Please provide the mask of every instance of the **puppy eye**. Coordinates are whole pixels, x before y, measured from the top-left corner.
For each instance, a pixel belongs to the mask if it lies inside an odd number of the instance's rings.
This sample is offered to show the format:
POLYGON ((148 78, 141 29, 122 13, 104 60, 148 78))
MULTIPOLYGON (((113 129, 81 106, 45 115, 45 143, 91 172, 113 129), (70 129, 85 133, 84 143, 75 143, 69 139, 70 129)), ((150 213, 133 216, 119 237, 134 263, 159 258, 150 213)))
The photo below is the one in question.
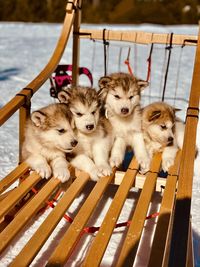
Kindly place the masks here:
POLYGON ((77 112, 76 115, 80 117, 84 114, 77 112))
POLYGON ((129 98, 130 100, 135 96, 130 96, 129 98))
POLYGON ((167 129, 166 125, 160 125, 161 129, 163 130, 167 129))
POLYGON ((119 95, 115 95, 113 96, 117 99, 120 99, 120 96, 119 95))
POLYGON ((58 129, 57 131, 62 134, 66 132, 65 129, 61 128, 63 129, 58 129))
POLYGON ((97 112, 95 111, 91 112, 91 114, 93 115, 97 112))

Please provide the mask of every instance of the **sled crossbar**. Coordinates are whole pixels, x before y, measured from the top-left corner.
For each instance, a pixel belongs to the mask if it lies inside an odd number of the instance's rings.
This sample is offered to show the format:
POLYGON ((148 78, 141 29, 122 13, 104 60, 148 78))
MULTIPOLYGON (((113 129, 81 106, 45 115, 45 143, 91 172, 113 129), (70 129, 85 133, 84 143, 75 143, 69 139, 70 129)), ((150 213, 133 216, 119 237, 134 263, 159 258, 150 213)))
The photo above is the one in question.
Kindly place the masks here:
MULTIPOLYGON (((79 35, 81 39, 82 38, 86 39, 102 40, 105 38, 106 41, 121 41, 134 43, 143 44, 152 44, 150 43, 159 44, 163 44, 165 45, 170 43, 170 39, 171 33, 165 34, 137 31, 123 31, 106 29, 102 30, 90 29, 80 29, 79 35)), ((179 45, 183 46, 186 45, 193 46, 197 44, 197 36, 193 35, 189 35, 173 34, 173 39, 172 37, 171 44, 174 45, 179 45)))
MULTIPOLYGON (((147 258, 148 267, 162 266, 183 267, 194 266, 193 256, 190 212, 194 163, 196 151, 196 136, 199 110, 200 80, 199 76, 200 70, 200 36, 177 35, 173 34, 173 44, 182 45, 185 39, 185 45, 196 45, 192 40, 198 40, 194 70, 186 119, 186 126, 183 149, 177 153, 174 166, 170 168, 167 178, 160 178, 161 153, 154 155, 149 171, 144 175, 139 174, 139 166, 136 159, 133 157, 126 172, 114 169, 111 176, 103 177, 96 182, 84 201, 81 205, 77 207, 76 215, 67 221, 68 225, 58 244, 55 244, 47 260, 47 266, 63 266, 70 258, 76 247, 80 246, 87 229, 97 231, 87 249, 86 255, 82 261, 82 266, 100 266, 120 218, 121 213, 131 189, 136 189, 137 201, 132 205, 130 221, 126 223, 127 229, 124 228, 124 237, 119 243, 113 266, 132 266, 137 259, 137 255, 142 249, 142 242, 144 242, 146 219, 150 217, 154 222, 155 230, 151 234, 152 241, 147 251, 142 252, 147 258), (113 182, 117 188, 110 205, 99 227, 90 227, 90 221, 93 217, 102 198, 106 197, 113 182), (151 205, 155 194, 159 191, 160 200, 155 216, 151 216, 151 205)), ((30 171, 29 166, 24 162, 22 162, 0 182, 0 251, 2 258, 6 250, 13 242, 17 242, 17 237, 29 224, 31 220, 37 219, 46 208, 51 206, 48 213, 35 232, 20 250, 19 254, 11 261, 10 266, 28 266, 33 262, 51 234, 55 231, 60 221, 66 219, 66 215, 71 205, 91 182, 88 174, 71 168, 71 178, 64 189, 59 180, 53 177, 45 182, 35 171, 30 171), (58 199, 54 200, 54 196, 62 189, 63 195, 58 199)), ((30 101, 32 96, 49 77, 57 66, 63 53, 73 24, 75 33, 73 37, 73 83, 77 84, 77 76, 79 53, 79 37, 87 39, 88 35, 78 35, 80 23, 80 1, 70 1, 67 5, 66 16, 60 38, 50 61, 37 77, 4 106, 0 112, 0 120, 1 124, 7 121, 16 111, 20 109, 20 146, 23 141, 23 134, 25 122, 30 112, 30 101)), ((109 40, 128 41, 142 43, 167 43, 170 35, 162 34, 153 34, 141 32, 133 33, 118 31, 105 31, 105 39, 109 40)), ((88 38, 102 39, 102 30, 83 29, 84 33, 92 33, 88 38)))

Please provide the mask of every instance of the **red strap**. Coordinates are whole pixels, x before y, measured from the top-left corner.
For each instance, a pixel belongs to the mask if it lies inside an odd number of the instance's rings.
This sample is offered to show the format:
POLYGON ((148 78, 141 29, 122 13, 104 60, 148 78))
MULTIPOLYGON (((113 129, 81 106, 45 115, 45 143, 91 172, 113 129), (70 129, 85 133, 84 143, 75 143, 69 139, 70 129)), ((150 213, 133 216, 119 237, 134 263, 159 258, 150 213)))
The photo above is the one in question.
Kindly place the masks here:
POLYGON ((151 214, 145 218, 148 219, 154 218, 160 215, 159 214, 159 213, 157 212, 153 214, 151 214))
POLYGON ((132 69, 130 65, 130 63, 128 59, 127 59, 123 62, 126 64, 128 68, 129 73, 133 76, 134 76, 133 73, 132 69))
MULTIPOLYGON (((100 229, 100 227, 90 226, 92 227, 88 227, 84 228, 84 230, 83 231, 87 233, 94 233, 100 229)), ((115 226, 115 228, 126 227, 126 226, 130 226, 131 222, 132 221, 127 221, 125 222, 117 223, 115 226)), ((147 219, 145 220, 157 217, 160 214, 157 212, 153 214, 151 214, 145 218, 147 219)))

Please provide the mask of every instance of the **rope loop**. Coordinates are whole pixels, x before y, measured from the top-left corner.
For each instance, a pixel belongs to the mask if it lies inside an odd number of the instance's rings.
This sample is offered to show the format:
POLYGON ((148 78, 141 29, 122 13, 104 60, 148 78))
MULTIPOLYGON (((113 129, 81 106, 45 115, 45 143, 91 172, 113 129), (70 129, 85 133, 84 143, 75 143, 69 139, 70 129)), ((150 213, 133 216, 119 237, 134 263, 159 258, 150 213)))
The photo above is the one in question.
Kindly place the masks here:
POLYGON ((170 61, 171 57, 171 53, 173 46, 172 48, 173 35, 173 31, 170 35, 170 41, 168 46, 166 46, 166 50, 168 50, 169 51, 168 56, 167 65, 165 74, 164 83, 162 97, 162 102, 163 102, 165 97, 165 93, 167 81, 169 69, 170 61))
POLYGON ((109 42, 106 40, 105 35, 106 30, 104 27, 103 31, 103 35, 102 40, 103 38, 104 52, 104 76, 108 75, 107 74, 107 57, 109 42))
POLYGON ((147 74, 146 81, 149 82, 151 73, 152 58, 153 49, 154 45, 155 44, 151 43, 151 49, 150 47, 149 57, 147 59, 148 66, 147 69, 147 74))

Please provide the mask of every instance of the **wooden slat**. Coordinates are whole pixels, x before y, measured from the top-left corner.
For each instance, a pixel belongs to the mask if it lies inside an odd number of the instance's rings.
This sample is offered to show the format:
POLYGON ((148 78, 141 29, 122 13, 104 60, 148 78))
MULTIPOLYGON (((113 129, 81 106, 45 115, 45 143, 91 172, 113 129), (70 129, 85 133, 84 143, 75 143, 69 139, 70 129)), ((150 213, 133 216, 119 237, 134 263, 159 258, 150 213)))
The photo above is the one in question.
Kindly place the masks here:
POLYGON ((94 240, 90 249, 82 266, 89 266, 87 267, 94 266, 92 267, 99 266, 99 265, 103 256, 111 236, 116 224, 122 208, 123 206, 129 191, 136 177, 136 175, 138 171, 139 166, 135 158, 132 160, 120 186, 119 187, 110 207, 102 223, 99 231, 95 239, 94 240))
POLYGON ((20 199, 22 199, 24 195, 26 195, 31 188, 38 182, 39 182, 41 178, 40 177, 36 172, 33 172, 30 176, 25 179, 18 187, 9 194, 9 197, 5 198, 1 201, 0 218, 2 218, 14 205, 18 203, 20 199))
POLYGON ((12 189, 11 189, 0 195, 0 201, 7 197, 8 197, 9 194, 14 190, 16 189, 14 188, 12 189))
MULTIPOLYGON (((168 34, 154 33, 138 31, 126 31, 106 30, 105 33, 105 39, 109 41, 109 40, 114 41, 121 41, 137 43, 142 44, 149 44, 153 43, 158 44, 165 44, 169 43, 170 37, 170 33, 168 34)), ((196 43, 190 42, 184 42, 184 40, 192 40, 196 41, 198 36, 194 35, 187 35, 173 34, 172 44, 175 45, 196 45, 196 43)), ((81 29, 80 32, 87 33, 89 34, 87 35, 82 35, 79 37, 84 38, 95 39, 99 40, 103 40, 103 30, 101 29, 81 29)))
POLYGON ((4 192, 6 189, 18 179, 21 177, 28 171, 29 167, 27 163, 24 162, 22 163, 18 166, 10 173, 3 179, 0 182, 0 193, 4 192))
POLYGON ((118 260, 116 266, 132 266, 137 250, 141 236, 147 213, 149 205, 156 185, 156 179, 160 168, 161 160, 161 154, 159 153, 153 157, 149 173, 147 173, 145 183, 140 195, 136 208, 134 212, 128 232, 126 237, 118 260))
POLYGON ((75 218, 73 222, 65 234, 57 247, 50 258, 48 263, 47 266, 61 266, 66 262, 70 255, 74 246, 78 241, 81 236, 84 227, 89 219, 95 208, 102 196, 107 187, 113 178, 113 175, 109 176, 102 177, 97 183, 81 208, 78 214, 75 218))
POLYGON ((38 229, 33 236, 14 260, 10 266, 17 266, 15 267, 22 266, 29 266, 29 265, 39 251, 59 222, 65 213, 68 208, 71 204, 75 198, 80 192, 88 180, 89 179, 89 175, 85 173, 81 172, 80 172, 78 177, 71 185, 65 193, 61 200, 60 200, 56 206, 41 225, 38 229))
POLYGON ((189 104, 189 108, 187 112, 186 126, 185 129, 184 142, 182 152, 182 158, 180 166, 180 172, 179 176, 176 201, 174 215, 174 222, 172 234, 172 238, 170 254, 169 263, 170 267, 178 267, 176 266, 184 267, 186 266, 187 258, 189 230, 190 214, 191 202, 192 190, 194 167, 194 163, 196 151, 196 138, 198 119, 198 115, 200 92, 200 84, 199 80, 200 66, 200 31, 199 29, 198 39, 198 43, 197 47, 192 81, 189 104))
MULTIPOLYGON (((134 187, 141 189, 142 189, 146 178, 147 177, 143 174, 137 173, 136 178, 134 183, 134 187)), ((115 173, 115 177, 113 183, 113 184, 118 185, 120 185, 123 180, 125 173, 124 171, 118 171, 115 173)), ((160 192, 161 191, 161 187, 165 187, 166 182, 166 178, 160 177, 158 177, 157 180, 156 187, 156 191, 160 192)))
POLYGON ((179 150, 176 157, 174 166, 171 167, 169 171, 170 174, 168 175, 166 184, 159 212, 159 215, 157 223, 154 237, 148 266, 151 267, 157 267, 162 266, 163 261, 164 257, 166 243, 169 227, 170 218, 173 211, 175 197, 177 181, 181 156, 181 152, 179 150))
MULTIPOLYGON (((66 8, 67 12, 64 22, 61 34, 56 47, 52 55, 52 56, 47 64, 37 77, 26 86, 26 88, 31 88, 34 94, 44 83, 49 77, 55 69, 59 62, 62 56, 65 49, 66 44, 69 38, 70 33, 74 19, 75 10, 73 9, 72 8, 72 2, 76 7, 77 3, 77 0, 72 0, 71 3, 68 3, 66 8)), ((19 95, 14 97, 3 107, 2 108, 0 112, 0 125, 1 125, 13 115, 19 108, 25 104, 26 100, 26 98, 30 99, 31 97, 31 91, 22 89, 19 93, 19 94, 23 94, 26 96, 19 96, 19 95)))
POLYGON ((33 216, 40 209, 42 205, 55 190, 61 182, 57 179, 53 178, 51 178, 49 182, 45 185, 33 199, 23 208, 13 220, 0 234, 0 254, 23 227, 33 216))

